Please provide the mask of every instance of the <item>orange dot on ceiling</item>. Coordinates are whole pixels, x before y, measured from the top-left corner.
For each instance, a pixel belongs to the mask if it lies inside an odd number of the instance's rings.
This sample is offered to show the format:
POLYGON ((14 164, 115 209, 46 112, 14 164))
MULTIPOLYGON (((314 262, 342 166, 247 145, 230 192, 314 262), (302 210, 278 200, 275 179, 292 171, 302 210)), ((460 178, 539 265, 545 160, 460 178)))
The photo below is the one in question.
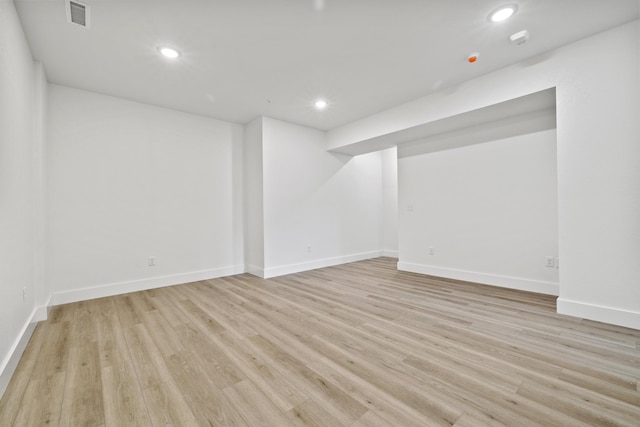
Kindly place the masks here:
POLYGON ((473 53, 468 56, 467 61, 470 63, 474 63, 478 60, 479 54, 477 53, 473 53))

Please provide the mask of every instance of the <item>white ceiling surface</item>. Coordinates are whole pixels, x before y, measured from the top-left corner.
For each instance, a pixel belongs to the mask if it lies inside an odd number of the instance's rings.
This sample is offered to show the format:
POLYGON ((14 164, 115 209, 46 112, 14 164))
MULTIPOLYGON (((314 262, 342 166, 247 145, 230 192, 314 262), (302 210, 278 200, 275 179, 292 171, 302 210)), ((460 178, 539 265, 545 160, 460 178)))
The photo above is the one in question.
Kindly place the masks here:
POLYGON ((35 59, 43 63, 50 82, 242 124, 263 115, 319 129, 327 130, 503 67, 638 18, 640 2, 633 0, 230 0, 83 0, 90 8, 90 29, 67 23, 64 0, 14 0, 35 59), (512 19, 498 24, 489 23, 486 16, 499 5, 515 3, 520 9, 512 19), (158 45, 174 45, 183 55, 173 62, 157 54, 158 45), (529 42, 520 46, 510 44, 508 36, 525 28, 532 34, 529 42), (313 101, 321 96, 331 104, 324 112, 313 109, 313 101), (478 62, 470 65, 465 59, 472 51, 481 53, 478 62))

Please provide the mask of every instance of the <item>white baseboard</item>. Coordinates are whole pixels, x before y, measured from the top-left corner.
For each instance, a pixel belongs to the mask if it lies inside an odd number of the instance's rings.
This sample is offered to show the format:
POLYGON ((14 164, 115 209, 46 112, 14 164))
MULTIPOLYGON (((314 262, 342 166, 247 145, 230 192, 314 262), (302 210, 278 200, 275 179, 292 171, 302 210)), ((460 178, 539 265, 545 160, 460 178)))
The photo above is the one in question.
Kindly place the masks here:
POLYGON ((616 308, 596 305, 562 298, 557 298, 557 313, 596 321, 640 330, 640 312, 629 311, 616 308))
POLYGON ((287 265, 263 269, 263 278, 269 278, 306 271, 321 268, 343 264, 379 257, 381 256, 381 251, 373 251, 369 252, 315 260, 307 262, 287 265))
POLYGON ((452 279, 474 282, 489 285, 520 290, 558 296, 559 294, 559 284, 557 283, 514 277, 475 272, 431 266, 427 265, 402 262, 398 262, 397 266, 398 270, 423 274, 452 279))
POLYGON ((58 292, 54 293, 50 305, 52 306, 86 300, 105 297, 134 292, 191 282, 211 279, 244 273, 244 266, 230 266, 216 269, 212 269, 166 276, 155 277, 144 279, 110 284, 98 286, 58 292))
POLYGON ((0 397, 1 399, 16 369, 22 355, 35 329, 37 322, 35 319, 39 308, 34 309, 29 318, 22 328, 18 336, 11 347, 8 353, 5 357, 0 366, 0 397))
POLYGON ((45 304, 46 305, 36 307, 33 315, 32 322, 37 322, 44 321, 48 319, 48 314, 51 307, 52 296, 51 295, 45 304))
POLYGON ((254 266, 248 265, 246 269, 246 272, 253 275, 261 278, 265 278, 265 272, 263 268, 261 268, 254 266))

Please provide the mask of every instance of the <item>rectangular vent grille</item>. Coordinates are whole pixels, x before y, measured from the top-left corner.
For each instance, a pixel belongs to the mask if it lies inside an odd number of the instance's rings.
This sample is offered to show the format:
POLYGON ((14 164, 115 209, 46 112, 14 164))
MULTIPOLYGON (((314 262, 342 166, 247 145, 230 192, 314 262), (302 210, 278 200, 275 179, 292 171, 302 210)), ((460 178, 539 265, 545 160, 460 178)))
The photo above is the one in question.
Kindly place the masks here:
POLYGON ((89 6, 78 1, 70 0, 66 0, 65 5, 67 17, 68 22, 76 24, 81 26, 85 28, 89 28, 90 24, 89 13, 89 6))
POLYGON ((86 26, 86 8, 84 5, 70 1, 71 22, 84 26, 86 26))

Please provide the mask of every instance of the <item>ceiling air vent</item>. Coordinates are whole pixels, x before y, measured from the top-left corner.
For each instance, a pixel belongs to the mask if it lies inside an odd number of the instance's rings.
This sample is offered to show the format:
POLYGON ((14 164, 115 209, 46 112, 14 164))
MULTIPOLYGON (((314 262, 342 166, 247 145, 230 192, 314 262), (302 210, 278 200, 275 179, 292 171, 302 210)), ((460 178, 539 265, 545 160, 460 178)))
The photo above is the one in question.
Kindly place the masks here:
POLYGON ((86 28, 90 27, 89 26, 89 7, 85 4, 72 0, 67 0, 65 3, 68 22, 76 24, 86 28))

